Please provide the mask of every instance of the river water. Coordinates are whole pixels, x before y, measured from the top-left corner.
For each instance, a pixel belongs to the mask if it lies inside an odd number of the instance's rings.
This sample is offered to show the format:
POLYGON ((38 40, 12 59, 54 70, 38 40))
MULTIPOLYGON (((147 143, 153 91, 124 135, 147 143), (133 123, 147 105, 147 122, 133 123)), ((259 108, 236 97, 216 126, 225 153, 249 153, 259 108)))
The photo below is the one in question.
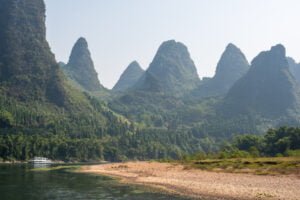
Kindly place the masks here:
POLYGON ((66 170, 52 170, 48 171, 38 170, 32 170, 33 166, 26 164, 19 164, 15 165, 5 164, 0 164, 0 200, 188 200, 185 198, 158 193, 151 192, 145 188, 134 186, 123 185, 112 179, 107 177, 95 175, 91 175, 69 172, 66 170))

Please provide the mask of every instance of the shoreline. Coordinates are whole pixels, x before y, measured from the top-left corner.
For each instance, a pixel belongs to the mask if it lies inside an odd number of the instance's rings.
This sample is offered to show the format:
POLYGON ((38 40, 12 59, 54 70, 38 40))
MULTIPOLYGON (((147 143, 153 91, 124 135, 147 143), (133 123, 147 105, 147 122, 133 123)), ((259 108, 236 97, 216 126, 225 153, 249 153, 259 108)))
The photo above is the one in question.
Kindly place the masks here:
MULTIPOLYGON (((58 160, 54 160, 50 163, 46 163, 49 164, 65 164, 63 165, 68 164, 80 164, 85 165, 92 164, 90 165, 102 164, 106 164, 110 162, 104 161, 92 161, 88 162, 72 161, 66 161, 58 160)), ((0 164, 29 164, 32 162, 26 161, 20 161, 16 160, 18 161, 0 161, 0 164)))
POLYGON ((179 164, 175 164, 152 162, 129 162, 127 163, 121 163, 98 165, 82 166, 79 171, 81 173, 104 175, 120 179, 122 183, 148 186, 174 194, 197 199, 230 199, 249 200, 256 199, 277 200, 281 199, 292 200, 297 200, 300 195, 300 178, 295 175, 278 175, 274 176, 264 175, 242 174, 204 171, 197 169, 186 169, 185 166, 179 164))
POLYGON ((0 161, 0 164, 28 164, 28 161, 0 161))

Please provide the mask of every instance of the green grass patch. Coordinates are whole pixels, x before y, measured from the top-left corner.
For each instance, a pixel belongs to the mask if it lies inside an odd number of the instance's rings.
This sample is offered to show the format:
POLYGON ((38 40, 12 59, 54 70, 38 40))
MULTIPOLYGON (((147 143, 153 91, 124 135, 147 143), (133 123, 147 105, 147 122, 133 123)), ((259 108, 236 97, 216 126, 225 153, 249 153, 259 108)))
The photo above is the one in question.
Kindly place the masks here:
POLYGON ((260 175, 265 175, 288 174, 300 174, 300 157, 269 157, 267 158, 246 158, 224 159, 211 159, 199 160, 183 161, 182 164, 186 165, 186 168, 195 168, 203 170, 214 171, 228 172, 235 173, 250 173, 260 175))
POLYGON ((77 165, 73 165, 71 166, 59 166, 53 167, 37 168, 32 169, 29 171, 54 171, 59 170, 70 171, 74 171, 79 169, 81 167, 77 165))

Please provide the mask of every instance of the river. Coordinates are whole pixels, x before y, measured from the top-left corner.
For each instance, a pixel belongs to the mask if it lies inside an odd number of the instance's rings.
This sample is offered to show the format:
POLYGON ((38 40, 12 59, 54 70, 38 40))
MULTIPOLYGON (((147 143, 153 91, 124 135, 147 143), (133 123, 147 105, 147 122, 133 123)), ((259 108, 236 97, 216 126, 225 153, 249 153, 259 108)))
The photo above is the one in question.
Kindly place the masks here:
POLYGON ((117 181, 108 177, 76 173, 65 170, 32 170, 34 166, 27 164, 0 164, 0 199, 3 200, 154 200, 187 200, 187 198, 180 197, 154 192, 142 187, 136 186, 131 186, 118 183, 117 181))

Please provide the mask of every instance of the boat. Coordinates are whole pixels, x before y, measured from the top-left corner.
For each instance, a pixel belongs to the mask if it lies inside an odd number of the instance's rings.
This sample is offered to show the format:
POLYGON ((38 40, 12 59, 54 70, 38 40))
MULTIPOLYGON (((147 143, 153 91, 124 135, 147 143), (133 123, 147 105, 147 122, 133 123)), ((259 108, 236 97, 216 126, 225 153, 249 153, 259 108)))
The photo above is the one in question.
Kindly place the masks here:
POLYGON ((52 162, 53 161, 49 159, 44 157, 34 157, 33 159, 29 160, 30 163, 45 164, 51 164, 52 162))

